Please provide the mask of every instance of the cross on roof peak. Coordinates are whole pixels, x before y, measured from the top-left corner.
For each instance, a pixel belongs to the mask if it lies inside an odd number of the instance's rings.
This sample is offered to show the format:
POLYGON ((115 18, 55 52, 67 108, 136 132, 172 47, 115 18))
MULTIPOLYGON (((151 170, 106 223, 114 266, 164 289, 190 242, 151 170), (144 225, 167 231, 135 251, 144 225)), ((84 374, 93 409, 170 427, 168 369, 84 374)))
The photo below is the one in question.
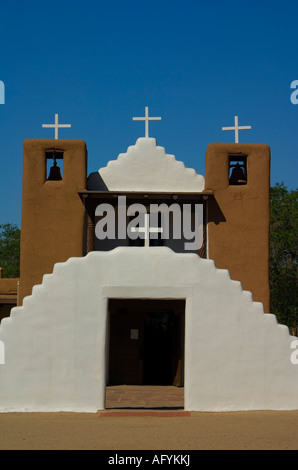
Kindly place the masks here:
POLYGON ((133 121, 145 121, 145 137, 148 138, 149 138, 149 121, 160 121, 163 119, 160 117, 149 117, 149 107, 145 107, 145 117, 133 117, 133 121))
POLYGON ((55 140, 58 140, 59 138, 59 129, 62 128, 71 128, 71 125, 69 124, 59 124, 59 115, 57 114, 55 114, 55 124, 43 124, 42 127, 45 128, 54 128, 55 130, 55 140))
POLYGON ((238 116, 235 116, 235 126, 233 127, 223 127, 222 130, 225 131, 235 131, 235 143, 239 143, 239 130, 251 130, 251 126, 239 126, 239 123, 238 116))

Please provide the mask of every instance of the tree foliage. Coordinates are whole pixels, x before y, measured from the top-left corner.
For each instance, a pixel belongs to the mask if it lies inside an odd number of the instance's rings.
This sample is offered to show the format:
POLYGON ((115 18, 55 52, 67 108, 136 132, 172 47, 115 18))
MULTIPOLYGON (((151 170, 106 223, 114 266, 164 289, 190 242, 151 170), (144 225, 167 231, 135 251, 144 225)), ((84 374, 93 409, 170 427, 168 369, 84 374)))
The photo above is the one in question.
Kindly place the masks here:
POLYGON ((20 274, 20 232, 19 228, 15 225, 11 224, 0 225, 0 265, 3 269, 2 273, 2 277, 7 278, 18 278, 20 274))
POLYGON ((271 301, 271 310, 277 317, 279 322, 294 328, 298 328, 297 295, 298 291, 297 254, 298 222, 298 217, 297 190, 289 191, 283 183, 277 184, 271 189, 271 223, 270 246, 270 279, 271 301))

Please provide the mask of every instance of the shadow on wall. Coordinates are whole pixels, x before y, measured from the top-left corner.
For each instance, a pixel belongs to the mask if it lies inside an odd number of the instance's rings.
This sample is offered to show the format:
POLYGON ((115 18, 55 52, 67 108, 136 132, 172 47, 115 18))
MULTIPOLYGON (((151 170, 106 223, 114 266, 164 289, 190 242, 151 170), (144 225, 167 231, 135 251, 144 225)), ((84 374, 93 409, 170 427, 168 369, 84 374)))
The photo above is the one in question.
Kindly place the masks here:
MULTIPOLYGON (((11 317, 10 316, 12 308, 16 307, 16 303, 8 304, 1 304, 0 302, 0 323, 5 318, 11 317)), ((0 301, 1 303, 1 299, 0 301)))
POLYGON ((87 180, 87 189, 90 191, 96 191, 94 190, 103 191, 108 191, 108 188, 103 180, 101 176, 98 172, 94 172, 90 174, 87 180))
POLYGON ((226 222, 226 219, 222 211, 215 198, 216 197, 211 197, 213 198, 209 198, 208 209, 208 222, 212 222, 218 225, 223 222, 226 222))

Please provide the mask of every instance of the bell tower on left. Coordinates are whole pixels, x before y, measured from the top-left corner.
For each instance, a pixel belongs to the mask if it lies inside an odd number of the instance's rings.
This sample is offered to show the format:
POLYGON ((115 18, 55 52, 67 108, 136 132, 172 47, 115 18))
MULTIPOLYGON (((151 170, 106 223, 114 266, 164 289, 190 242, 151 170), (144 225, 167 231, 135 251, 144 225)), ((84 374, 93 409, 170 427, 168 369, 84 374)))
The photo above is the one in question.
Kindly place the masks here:
POLYGON ((81 257, 83 253, 84 209, 78 193, 81 190, 86 190, 87 180, 87 150, 85 142, 81 140, 62 140, 30 139, 23 142, 23 184, 22 207, 20 284, 19 297, 19 303, 21 306, 24 297, 31 295, 33 286, 41 283, 43 275, 52 272, 55 263, 64 262, 71 257, 81 257))

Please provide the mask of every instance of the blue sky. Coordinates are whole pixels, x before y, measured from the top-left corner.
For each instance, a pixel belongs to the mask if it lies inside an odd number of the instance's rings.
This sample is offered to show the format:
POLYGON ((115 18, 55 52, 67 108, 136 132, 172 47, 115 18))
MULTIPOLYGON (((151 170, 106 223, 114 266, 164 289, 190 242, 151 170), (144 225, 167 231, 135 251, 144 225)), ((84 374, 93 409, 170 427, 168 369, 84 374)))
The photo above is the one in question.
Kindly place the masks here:
POLYGON ((9 222, 21 225, 22 159, 22 143, 25 138, 54 138, 54 130, 42 129, 42 123, 54 123, 54 114, 59 113, 61 123, 71 123, 73 128, 60 131, 59 138, 82 139, 87 142, 89 157, 88 172, 96 171, 144 135, 144 123, 132 122, 132 117, 144 115, 145 106, 149 106, 150 115, 162 117, 162 121, 151 124, 150 133, 166 151, 200 173, 205 174, 205 152, 209 143, 234 141, 233 132, 222 132, 221 127, 233 125, 235 115, 239 116, 240 125, 251 125, 253 130, 240 132, 240 142, 269 144, 272 152, 271 183, 284 182, 291 190, 297 187, 298 129, 298 106, 291 103, 291 82, 298 79, 298 1, 262 1, 243 2, 235 1, 166 0, 52 1, 48 3, 30 0, 22 2, 1 2, 0 55, 0 78, 6 86, 6 104, 0 106, 0 224, 9 222))

